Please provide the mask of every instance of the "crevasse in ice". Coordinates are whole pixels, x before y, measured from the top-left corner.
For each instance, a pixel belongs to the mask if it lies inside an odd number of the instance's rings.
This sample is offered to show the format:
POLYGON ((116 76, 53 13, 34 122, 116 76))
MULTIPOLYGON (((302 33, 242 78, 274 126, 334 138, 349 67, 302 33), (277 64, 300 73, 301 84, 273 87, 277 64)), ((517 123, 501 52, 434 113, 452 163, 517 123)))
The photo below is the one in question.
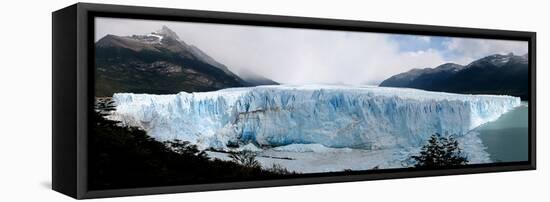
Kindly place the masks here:
POLYGON ((117 110, 111 115, 112 119, 120 120, 124 124, 142 128, 155 138, 165 140, 175 138, 192 142, 203 148, 226 149, 228 145, 246 145, 251 143, 260 146, 280 146, 292 144, 319 144, 327 147, 344 148, 379 149, 422 145, 432 133, 436 133, 462 136, 472 129, 484 123, 496 120, 502 114, 521 104, 518 97, 489 95, 466 95, 397 88, 357 86, 306 85, 300 86, 282 85, 280 86, 264 86, 240 88, 232 88, 211 92, 189 93, 182 92, 174 95, 161 95, 118 93, 113 96, 117 110))

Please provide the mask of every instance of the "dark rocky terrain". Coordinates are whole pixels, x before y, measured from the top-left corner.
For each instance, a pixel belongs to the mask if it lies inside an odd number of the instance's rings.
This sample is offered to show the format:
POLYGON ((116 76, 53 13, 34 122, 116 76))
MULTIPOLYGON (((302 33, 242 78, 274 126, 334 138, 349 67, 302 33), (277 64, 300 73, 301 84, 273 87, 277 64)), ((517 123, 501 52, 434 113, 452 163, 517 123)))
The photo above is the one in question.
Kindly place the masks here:
POLYGON ((95 43, 96 87, 96 97, 112 96, 113 93, 122 92, 159 94, 171 94, 183 91, 190 92, 209 91, 232 87, 250 86, 255 85, 244 80, 232 72, 224 65, 218 62, 197 47, 186 43, 174 32, 164 25, 161 30, 145 35, 119 36, 107 35, 95 43))

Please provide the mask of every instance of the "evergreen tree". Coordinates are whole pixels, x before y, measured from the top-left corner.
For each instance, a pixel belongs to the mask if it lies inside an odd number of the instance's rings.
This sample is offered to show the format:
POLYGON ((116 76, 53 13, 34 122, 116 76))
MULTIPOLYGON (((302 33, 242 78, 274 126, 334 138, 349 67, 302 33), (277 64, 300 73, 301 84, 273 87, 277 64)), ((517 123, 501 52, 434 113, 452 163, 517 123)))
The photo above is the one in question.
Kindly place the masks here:
POLYGON ((457 166, 462 165, 466 165, 468 162, 467 158, 463 156, 462 151, 458 145, 458 141, 451 136, 449 137, 444 137, 437 133, 436 133, 430 137, 427 144, 423 146, 419 155, 415 156, 411 156, 411 159, 415 161, 414 167, 419 168, 436 168, 457 166))
POLYGON ((232 160, 233 161, 239 164, 247 167, 251 167, 253 168, 257 167, 259 168, 260 167, 260 163, 256 160, 256 153, 252 151, 246 150, 242 150, 244 151, 235 152, 230 154, 229 156, 232 160))

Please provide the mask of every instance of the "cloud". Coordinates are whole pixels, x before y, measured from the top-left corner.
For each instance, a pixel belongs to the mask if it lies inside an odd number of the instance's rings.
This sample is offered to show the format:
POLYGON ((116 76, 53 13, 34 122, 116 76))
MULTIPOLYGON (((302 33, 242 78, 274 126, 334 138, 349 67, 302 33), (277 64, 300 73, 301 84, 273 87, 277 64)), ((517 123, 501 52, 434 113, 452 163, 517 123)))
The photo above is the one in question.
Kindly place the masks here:
POLYGON ((450 60, 454 60, 459 63, 468 63, 473 60, 481 58, 489 55, 496 54, 504 54, 513 53, 517 55, 522 55, 528 53, 528 43, 524 41, 499 40, 485 39, 459 38, 452 38, 447 43, 446 41, 447 54, 450 60))
POLYGON ((282 83, 297 84, 318 83, 365 84, 376 84, 391 76, 416 68, 434 67, 448 61, 456 61, 460 63, 468 62, 496 51, 522 50, 521 44, 509 43, 505 41, 453 38, 449 40, 439 37, 400 35, 373 33, 304 29, 200 23, 124 19, 102 18, 96 18, 96 41, 107 34, 124 35, 143 34, 158 30, 162 25, 166 25, 177 33, 186 43, 195 45, 212 57, 225 65, 234 72, 240 72, 244 69, 282 83))
POLYGON ((380 34, 311 30, 303 30, 276 28, 263 28, 259 30, 244 30, 239 32, 219 31, 209 37, 212 41, 202 42, 199 46, 219 60, 233 69, 245 68, 280 82, 297 84, 310 83, 333 83, 356 84, 368 83, 375 84, 393 75, 415 67, 427 67, 439 64, 443 61, 435 51, 415 52, 400 52, 398 44, 390 40, 388 35, 380 34), (220 44, 224 44, 223 47, 230 47, 230 49, 220 49, 220 44))
POLYGON ((417 38, 420 40, 427 42, 430 42, 431 38, 427 36, 418 36, 417 38))

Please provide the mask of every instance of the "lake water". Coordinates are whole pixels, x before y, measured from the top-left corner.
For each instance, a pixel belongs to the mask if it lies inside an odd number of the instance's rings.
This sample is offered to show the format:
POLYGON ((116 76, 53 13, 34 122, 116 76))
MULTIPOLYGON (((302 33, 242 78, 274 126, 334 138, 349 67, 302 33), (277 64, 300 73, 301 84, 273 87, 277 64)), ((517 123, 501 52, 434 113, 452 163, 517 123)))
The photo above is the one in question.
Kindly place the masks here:
POLYGON ((493 122, 487 123, 475 129, 480 134, 479 136, 484 144, 487 148, 486 150, 490 155, 491 160, 495 162, 507 162, 528 161, 528 106, 527 102, 522 102, 521 106, 516 108, 509 112, 503 115, 497 120, 493 122))

